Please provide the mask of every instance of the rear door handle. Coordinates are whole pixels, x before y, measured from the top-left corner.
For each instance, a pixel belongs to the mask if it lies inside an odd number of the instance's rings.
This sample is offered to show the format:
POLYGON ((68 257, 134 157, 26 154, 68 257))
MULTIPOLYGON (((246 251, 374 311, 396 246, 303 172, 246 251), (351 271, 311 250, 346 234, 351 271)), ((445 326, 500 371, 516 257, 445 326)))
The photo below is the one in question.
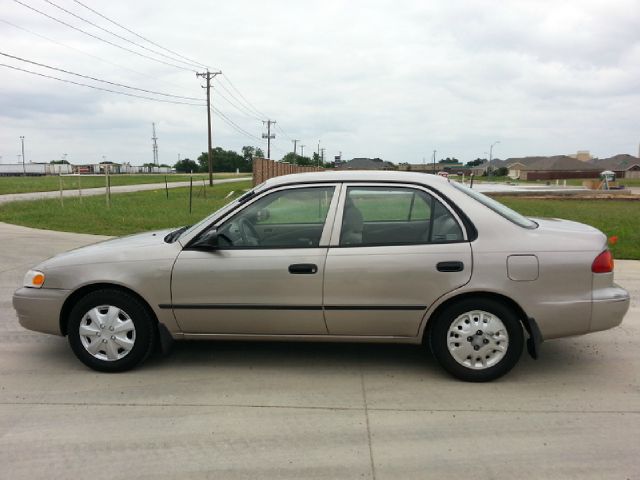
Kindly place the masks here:
POLYGON ((317 273, 318 269, 317 265, 313 264, 293 264, 288 267, 289 273, 294 274, 313 274, 317 273))
POLYGON ((438 271, 443 272, 459 272, 463 271, 464 267, 463 262, 457 261, 446 261, 437 263, 436 267, 438 271))

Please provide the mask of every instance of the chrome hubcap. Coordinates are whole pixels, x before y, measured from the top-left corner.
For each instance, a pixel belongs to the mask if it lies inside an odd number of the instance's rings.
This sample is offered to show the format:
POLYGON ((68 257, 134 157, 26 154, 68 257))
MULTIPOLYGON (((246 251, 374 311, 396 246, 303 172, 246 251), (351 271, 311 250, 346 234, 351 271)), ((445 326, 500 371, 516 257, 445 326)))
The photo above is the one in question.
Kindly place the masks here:
POLYGON ((448 331, 447 344, 449 351, 454 359, 460 364, 470 369, 481 370, 494 366, 503 359, 508 349, 509 337, 505 326, 499 318, 491 313, 479 310, 474 310, 462 314, 453 321, 448 331))
POLYGON ((129 315, 117 306, 103 305, 94 308, 86 313, 80 323, 79 332, 81 343, 90 354, 97 359, 105 361, 117 361, 131 352, 135 342, 135 327, 129 315))

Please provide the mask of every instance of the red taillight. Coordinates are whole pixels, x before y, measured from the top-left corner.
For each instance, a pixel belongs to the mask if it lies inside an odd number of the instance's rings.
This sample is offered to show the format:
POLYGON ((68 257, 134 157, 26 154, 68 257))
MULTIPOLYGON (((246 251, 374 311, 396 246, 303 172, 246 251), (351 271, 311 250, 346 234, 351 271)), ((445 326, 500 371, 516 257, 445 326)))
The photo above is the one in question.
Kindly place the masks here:
POLYGON ((592 273, 608 273, 613 271, 614 267, 614 261, 613 256, 609 250, 605 250, 600 254, 596 257, 592 264, 592 273))

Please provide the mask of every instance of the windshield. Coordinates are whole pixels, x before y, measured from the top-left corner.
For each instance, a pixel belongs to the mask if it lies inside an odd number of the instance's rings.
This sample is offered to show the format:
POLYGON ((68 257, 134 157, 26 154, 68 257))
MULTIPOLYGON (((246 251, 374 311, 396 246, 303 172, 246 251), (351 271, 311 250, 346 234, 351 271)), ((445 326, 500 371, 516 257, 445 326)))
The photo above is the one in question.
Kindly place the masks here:
POLYGON ((454 187, 468 195, 500 215, 506 218, 512 222, 524 228, 532 229, 537 228, 538 224, 531 220, 525 217, 499 202, 481 193, 471 189, 457 182, 450 182, 454 187))
POLYGON ((235 199, 235 200, 216 211, 190 227, 185 229, 177 239, 187 236, 201 227, 211 222, 215 218, 223 215, 228 211, 235 207, 239 203, 243 201, 251 193, 256 191, 252 190, 235 199))

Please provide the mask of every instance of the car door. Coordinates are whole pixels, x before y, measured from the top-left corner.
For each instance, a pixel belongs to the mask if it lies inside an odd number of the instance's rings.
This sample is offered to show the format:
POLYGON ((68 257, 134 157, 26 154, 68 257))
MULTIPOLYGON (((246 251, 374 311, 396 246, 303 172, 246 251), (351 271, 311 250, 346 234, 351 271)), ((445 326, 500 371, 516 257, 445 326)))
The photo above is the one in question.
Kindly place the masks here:
POLYGON ((427 308, 442 295, 463 285, 469 281, 472 269, 471 247, 459 217, 434 193, 415 185, 383 184, 345 184, 342 190, 325 268, 324 293, 325 318, 329 334, 336 335, 412 337, 416 335, 427 308))
POLYGON ((172 307, 179 325, 185 333, 202 334, 245 334, 278 335, 295 334, 318 335, 327 333, 322 310, 322 283, 325 261, 338 198, 338 184, 325 184, 316 186, 290 186, 269 191, 257 197, 238 212, 234 212, 201 232, 200 236, 207 235, 215 229, 219 246, 211 252, 187 247, 179 255, 174 265, 172 277, 172 307))

